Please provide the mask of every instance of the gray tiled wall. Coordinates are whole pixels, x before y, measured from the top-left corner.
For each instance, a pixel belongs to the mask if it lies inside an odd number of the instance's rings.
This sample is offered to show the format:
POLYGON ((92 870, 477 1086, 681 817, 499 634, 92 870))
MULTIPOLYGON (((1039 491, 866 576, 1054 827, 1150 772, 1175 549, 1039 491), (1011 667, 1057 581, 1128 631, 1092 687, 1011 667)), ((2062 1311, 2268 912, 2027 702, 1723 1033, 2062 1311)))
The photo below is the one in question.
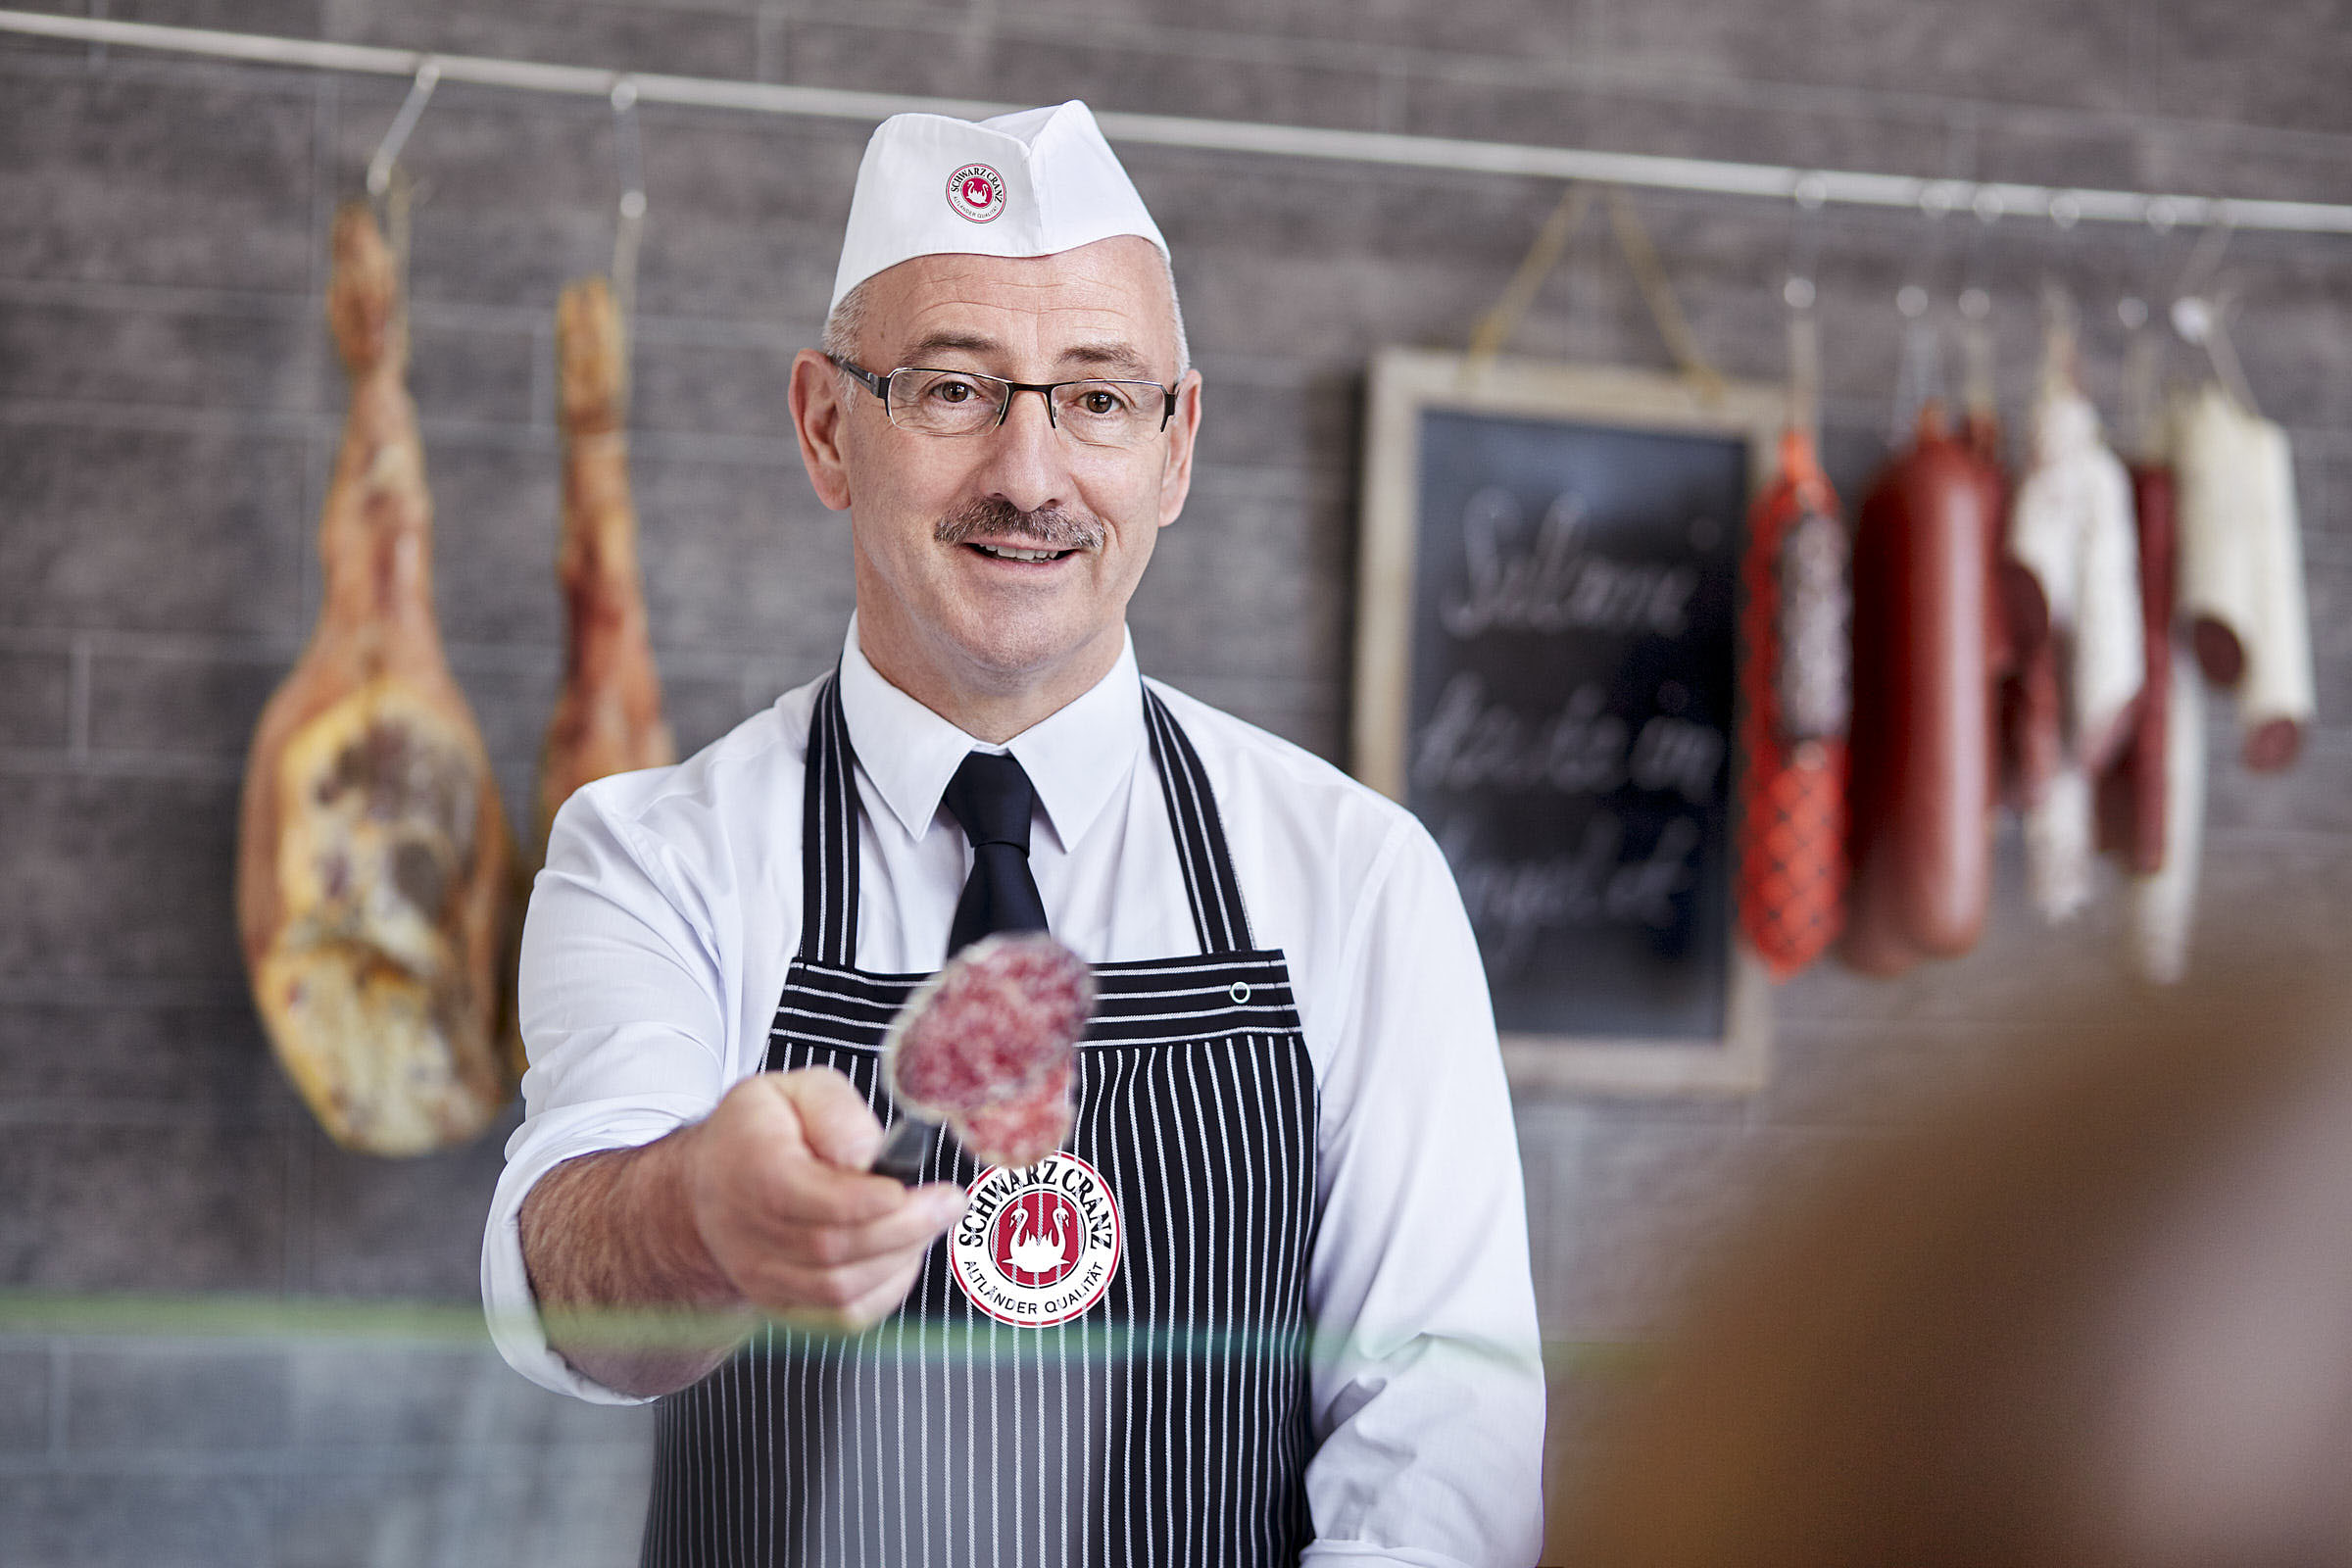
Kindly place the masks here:
MULTIPOLYGON (((235 781, 250 722, 296 651, 318 596, 312 534, 342 395, 319 317, 324 220, 388 123, 402 85, 0 38, 0 1287, 466 1299, 499 1142, 406 1165, 342 1155, 312 1128, 275 1073, 243 997, 228 909, 235 781)), ((2272 8, 2259 27, 2220 0, 1932 6, 1893 0, 694 0, 462 6, 439 0, 101 0, 116 18, 784 81, 1554 143, 2027 180, 2352 201, 2352 27, 2334 4, 2272 8)), ((0 1562, 577 1562, 625 1559, 644 1461, 641 1419, 547 1401, 470 1349, 73 1337, 0 1340, 0 1562)), ((1360 374, 1381 344, 1453 344, 1502 284, 1556 193, 1534 182, 1136 149, 1130 165, 1169 234, 1210 400, 1199 489, 1133 612, 1148 667, 1330 757, 1345 748, 1360 374)), ((634 446, 653 622, 679 738, 694 747, 829 660, 851 600, 840 531, 801 476, 783 415, 783 366, 816 332, 862 127, 651 109, 634 446)), ((447 86, 416 132, 415 374, 437 503, 441 619, 517 811, 558 670, 550 318, 555 289, 609 255, 613 152, 603 107, 447 86)), ((2025 913, 2009 844, 1995 926, 1972 957, 1886 986, 1824 968, 1788 988, 1772 1088, 1734 1104, 1548 1100, 1521 1110, 1547 1331, 1563 1343, 1635 1339, 1652 1330, 1711 1229, 2019 1046, 1999 1019, 2039 987, 2117 973, 2112 913, 2044 933, 2025 913)), ((2324 718, 2297 772, 2257 782, 2225 761, 2217 776, 2205 918, 2328 953, 2352 897, 2352 240, 2243 235, 2226 253, 2252 385, 2297 441, 2324 718)), ((1929 243, 1916 217, 1835 212, 1817 219, 1832 466, 1850 500, 1876 460, 1900 336, 1890 297, 1906 276, 1992 289, 2002 389, 2014 412, 2032 383, 2036 284, 2054 274, 2085 302, 2094 386, 2114 388, 2113 299, 2179 267, 2187 237, 1952 223, 1929 243)), ((1776 375, 1791 215, 1754 202, 1643 195, 1639 202, 1708 352, 1736 375, 1776 375)), ((1595 225, 1524 325, 1528 351, 1654 366, 1657 336, 1595 225)), ((1554 1427, 1570 1466, 1615 1373, 1592 1356, 1564 1358, 1554 1427)))

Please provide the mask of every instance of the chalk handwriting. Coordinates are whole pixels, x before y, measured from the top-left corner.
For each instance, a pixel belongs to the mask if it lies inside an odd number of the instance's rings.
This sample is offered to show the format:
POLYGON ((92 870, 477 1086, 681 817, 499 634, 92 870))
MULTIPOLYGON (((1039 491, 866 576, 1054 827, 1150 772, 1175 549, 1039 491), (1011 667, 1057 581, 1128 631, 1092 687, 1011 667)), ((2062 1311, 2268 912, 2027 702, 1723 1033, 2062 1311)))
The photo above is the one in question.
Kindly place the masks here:
POLYGON ((1489 700, 1482 677, 1471 671, 1456 672, 1442 692, 1436 710, 1420 733, 1414 763, 1414 782, 1425 789, 1460 789, 1491 785, 1511 789, 1549 787, 1568 793, 1605 793, 1625 782, 1628 727, 1623 719, 1603 711, 1606 691, 1596 683, 1581 684, 1553 717, 1533 722, 1489 700))
POLYGON ((1694 805, 1708 801, 1727 749, 1724 735, 1712 727, 1659 714, 1646 721, 1635 743, 1629 764, 1631 780, 1639 789, 1677 792, 1694 805))
POLYGON ((1562 492, 1549 506, 1532 540, 1522 539, 1523 519, 1518 499, 1500 486, 1476 491, 1465 507, 1461 529, 1469 583, 1468 592, 1440 606, 1441 622, 1454 638, 1468 640, 1494 629, 1552 633, 1575 630, 1680 637, 1687 628, 1689 606, 1700 578, 1693 566, 1620 560, 1584 547, 1585 506, 1574 492, 1562 492))
POLYGON ((1548 859, 1514 861, 1482 856, 1473 849, 1474 829, 1462 821, 1451 824, 1439 836, 1494 976, 1523 972, 1545 930, 1609 925, 1670 930, 1677 924, 1673 899, 1693 885, 1695 855, 1702 837, 1697 819, 1685 815, 1668 821, 1647 857, 1620 861, 1625 828, 1615 812, 1594 811, 1574 851, 1548 859))
POLYGON ((1678 793, 1694 804, 1709 800, 1727 750, 1724 735, 1708 725, 1663 714, 1653 715, 1634 734, 1625 719, 1604 711, 1605 690, 1596 682, 1579 685, 1554 715, 1531 720, 1491 700, 1478 674, 1460 670, 1443 688, 1435 710, 1419 731, 1412 763, 1413 783, 1424 790, 1489 787, 1515 790, 1552 789, 1565 794, 1603 795, 1629 782, 1643 790, 1678 793))

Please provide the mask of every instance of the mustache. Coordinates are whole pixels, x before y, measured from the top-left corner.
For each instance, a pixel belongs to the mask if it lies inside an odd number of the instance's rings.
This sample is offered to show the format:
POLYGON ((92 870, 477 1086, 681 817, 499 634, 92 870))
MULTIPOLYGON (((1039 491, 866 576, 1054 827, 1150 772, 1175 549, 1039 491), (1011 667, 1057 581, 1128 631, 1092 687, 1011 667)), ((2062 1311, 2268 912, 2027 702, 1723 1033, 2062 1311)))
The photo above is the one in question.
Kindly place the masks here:
POLYGON ((947 545, 962 544, 976 539, 1014 535, 1057 549, 1097 549, 1103 543, 1103 527, 1090 516, 1054 505, 1027 512, 1002 499, 977 500, 941 518, 934 526, 935 542, 947 545))

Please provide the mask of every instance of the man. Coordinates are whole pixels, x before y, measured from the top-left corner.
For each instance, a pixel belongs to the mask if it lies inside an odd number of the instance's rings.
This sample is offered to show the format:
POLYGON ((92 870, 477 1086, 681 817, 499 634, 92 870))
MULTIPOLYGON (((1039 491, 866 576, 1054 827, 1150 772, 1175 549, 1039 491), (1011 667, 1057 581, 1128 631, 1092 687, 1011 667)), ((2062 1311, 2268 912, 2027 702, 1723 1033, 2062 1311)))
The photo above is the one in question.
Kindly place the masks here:
POLYGON ((525 934, 521 1005, 533 1069, 485 1239, 484 1298, 507 1359, 544 1385, 604 1402, 664 1395, 647 1562, 1526 1564, 1537 1550, 1543 1396, 1514 1135, 1476 950, 1443 858, 1410 816, 1299 751, 1137 674, 1123 613, 1156 540, 1184 507, 1200 412, 1161 236, 1082 104, 976 123, 904 115, 877 130, 858 175, 823 353, 799 356, 790 397, 806 466, 821 500, 849 514, 858 606, 838 667, 680 766, 589 786, 559 816, 525 934), (875 1068, 882 1027, 927 970, 983 929, 1043 925, 1095 965, 1099 997, 1064 1148, 1027 1171, 980 1170, 944 1136, 911 1188, 869 1171, 890 1110, 875 1068))

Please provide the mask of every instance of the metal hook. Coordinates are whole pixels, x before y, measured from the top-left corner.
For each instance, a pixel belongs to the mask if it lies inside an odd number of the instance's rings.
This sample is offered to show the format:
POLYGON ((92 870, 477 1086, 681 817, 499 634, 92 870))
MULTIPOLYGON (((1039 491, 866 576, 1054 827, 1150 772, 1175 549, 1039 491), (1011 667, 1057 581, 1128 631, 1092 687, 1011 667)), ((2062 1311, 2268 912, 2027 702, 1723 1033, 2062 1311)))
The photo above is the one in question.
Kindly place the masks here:
POLYGON ((1821 248, 1820 212, 1827 198, 1827 180, 1818 173, 1805 173, 1793 183, 1788 246, 1789 258, 1782 294, 1787 313, 1788 372, 1786 418, 1791 427, 1810 429, 1816 424, 1820 391, 1820 357, 1818 321, 1813 309, 1818 293, 1813 274, 1821 248))
POLYGON ((394 167, 441 77, 441 69, 435 57, 427 55, 420 58, 411 88, 401 108, 369 162, 365 186, 370 198, 381 200, 389 190, 394 167))
POLYGON ((2252 396, 2225 328, 2224 318, 2233 303, 2228 291, 2208 299, 2207 292, 2232 235, 2234 214, 2229 202, 2205 203, 2206 223, 2176 280, 2169 315, 2174 330, 2185 343, 2203 350, 2216 374, 2235 401, 2250 413, 2256 411, 2252 396))
POLYGON ((1821 242, 1819 214, 1827 198, 1827 182, 1818 172, 1801 174, 1790 190, 1795 209, 1790 216, 1788 268, 1783 292, 1784 301, 1790 310, 1801 311, 1811 308, 1816 296, 1814 273, 1819 256, 1821 242))
POLYGON ((615 77, 609 94, 614 116, 614 147, 620 186, 612 271, 616 306, 620 318, 625 366, 628 347, 633 337, 638 252, 647 206, 643 170, 642 143, 636 113, 639 91, 634 78, 625 74, 615 77))
POLYGON ((2227 323, 2237 303, 2230 291, 2225 289, 2213 300, 2202 336, 2202 345, 2218 378, 2232 398, 2245 413, 2259 417, 2261 414, 2229 334, 2227 323))
POLYGON ((2118 271, 2138 270, 2141 274, 2135 284, 2128 284, 2116 303, 2116 317, 2128 332, 2136 338, 2151 318, 2150 301, 2162 293, 2164 241, 2178 221, 2178 206, 2172 197, 2160 196, 2148 199, 2141 207, 2141 217, 2151 232, 2151 256, 2143 270, 2120 266, 2118 271))
POLYGON ((2210 282, 2234 233, 2234 210, 2227 201, 2206 203, 2206 222, 2178 278, 2174 291, 2178 295, 2198 295, 2210 282))

